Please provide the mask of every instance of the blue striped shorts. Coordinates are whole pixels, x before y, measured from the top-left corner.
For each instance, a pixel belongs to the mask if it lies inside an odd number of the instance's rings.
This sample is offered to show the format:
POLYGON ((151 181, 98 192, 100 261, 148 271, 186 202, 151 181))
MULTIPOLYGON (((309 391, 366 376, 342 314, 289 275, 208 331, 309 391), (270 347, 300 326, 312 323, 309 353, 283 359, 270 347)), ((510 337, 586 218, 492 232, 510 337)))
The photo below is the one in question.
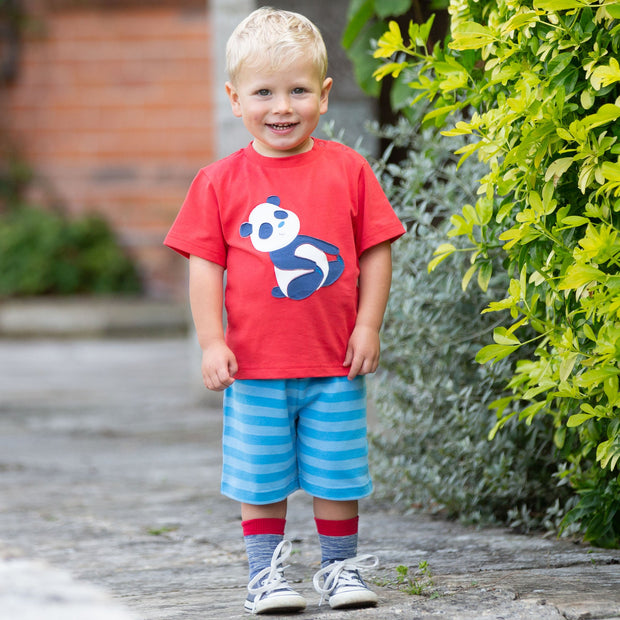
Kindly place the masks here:
POLYGON ((222 494, 244 503, 259 505, 280 502, 299 488, 318 498, 341 501, 359 499, 373 491, 368 468, 368 449, 366 415, 366 392, 364 376, 360 376, 351 381, 344 377, 262 380, 236 380, 224 393, 224 404, 222 494))

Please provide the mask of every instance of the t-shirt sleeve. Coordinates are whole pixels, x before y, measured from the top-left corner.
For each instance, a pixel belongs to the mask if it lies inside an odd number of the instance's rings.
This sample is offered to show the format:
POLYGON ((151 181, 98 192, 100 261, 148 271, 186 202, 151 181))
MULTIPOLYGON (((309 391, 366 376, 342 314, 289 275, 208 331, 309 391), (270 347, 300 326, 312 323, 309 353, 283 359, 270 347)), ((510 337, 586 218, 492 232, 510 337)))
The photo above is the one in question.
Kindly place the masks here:
POLYGON ((226 266, 227 249, 223 234, 217 197, 213 187, 206 173, 202 169, 192 182, 182 206, 164 241, 165 245, 187 258, 192 254, 211 262, 226 266))
POLYGON ((358 181, 359 210, 357 215, 356 230, 356 242, 359 256, 368 249, 386 241, 392 242, 405 233, 404 227, 395 213, 388 199, 368 162, 364 162, 361 168, 358 181))

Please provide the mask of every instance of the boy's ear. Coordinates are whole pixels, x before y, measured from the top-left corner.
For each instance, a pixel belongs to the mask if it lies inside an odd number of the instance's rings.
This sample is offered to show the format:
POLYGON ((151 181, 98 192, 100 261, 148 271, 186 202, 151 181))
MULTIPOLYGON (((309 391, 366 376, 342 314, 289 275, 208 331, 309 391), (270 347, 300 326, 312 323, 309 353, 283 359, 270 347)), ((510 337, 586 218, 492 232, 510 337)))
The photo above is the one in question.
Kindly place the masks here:
POLYGON ((326 113, 328 108, 328 97, 333 84, 333 80, 331 77, 327 77, 323 82, 320 98, 320 114, 326 113))
POLYGON ((228 81, 225 84, 225 89, 230 101, 233 114, 237 117, 242 117, 241 105, 239 99, 239 95, 233 84, 228 81))

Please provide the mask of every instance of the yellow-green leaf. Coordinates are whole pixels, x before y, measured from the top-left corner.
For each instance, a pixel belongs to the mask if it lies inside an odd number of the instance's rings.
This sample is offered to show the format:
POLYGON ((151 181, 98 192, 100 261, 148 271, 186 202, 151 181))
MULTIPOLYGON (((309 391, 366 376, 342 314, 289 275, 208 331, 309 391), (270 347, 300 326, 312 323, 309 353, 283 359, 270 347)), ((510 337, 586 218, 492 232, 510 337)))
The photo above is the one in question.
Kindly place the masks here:
POLYGON ((620 106, 613 104, 605 104, 600 107, 596 113, 585 117, 582 121, 584 127, 591 129, 611 122, 620 117, 620 106))
POLYGON ((566 157, 557 159, 550 164, 545 174, 545 182, 553 179, 555 183, 568 169, 571 165, 573 161, 573 157, 566 157))
POLYGON ((478 352, 475 358, 476 361, 481 364, 487 363, 490 361, 494 363, 506 357, 518 349, 520 345, 506 345, 492 344, 484 347, 478 352))
POLYGON ((427 268, 429 272, 433 271, 440 263, 454 253, 456 249, 454 245, 447 243, 442 243, 434 252, 435 258, 430 261, 427 268))
POLYGON ((521 343, 515 334, 510 332, 504 327, 499 327, 494 329, 493 334, 493 338, 496 343, 502 345, 520 345, 521 343))
POLYGON ((494 42, 498 38, 491 29, 474 22, 462 22, 452 33, 453 39, 448 46, 453 49, 463 50, 468 49, 478 49, 494 42))
POLYGON ((620 80, 620 66, 618 62, 615 58, 611 57, 610 60, 609 65, 601 65, 594 68, 590 77, 590 81, 594 89, 598 91, 602 88, 620 80))
POLYGON ((572 228, 583 225, 587 224, 591 221, 588 218, 580 216, 567 216, 561 220, 562 228, 572 228))
POLYGON ((487 291, 493 271, 493 267, 490 261, 482 264, 482 265, 478 274, 478 284, 481 290, 485 292, 487 291))
POLYGON ((381 81, 383 79, 388 75, 390 75, 395 78, 399 76, 402 70, 408 66, 408 62, 391 62, 383 65, 377 69, 373 72, 373 76, 377 81, 381 81))
POLYGON ((575 414, 570 416, 567 422, 567 427, 572 428, 576 427, 580 425, 594 417, 593 415, 584 413, 575 414))
POLYGON ((534 0, 534 8, 538 10, 542 10, 547 12, 551 12, 567 10, 578 8, 583 8, 584 4, 583 0, 534 0))
POLYGON ((561 381, 566 381, 572 372, 579 355, 578 353, 571 353, 561 361, 559 369, 559 376, 561 381))
POLYGON ((474 274, 478 268, 478 264, 472 264, 468 269, 464 275, 461 284, 462 291, 466 291, 472 278, 474 274))
POLYGON ((607 275, 597 268, 581 264, 573 264, 568 267, 566 274, 558 286, 559 290, 573 290, 578 288, 593 281, 603 282, 607 279, 607 275))
POLYGON ((601 172, 606 180, 616 182, 620 182, 620 164, 606 161, 602 163, 601 172))

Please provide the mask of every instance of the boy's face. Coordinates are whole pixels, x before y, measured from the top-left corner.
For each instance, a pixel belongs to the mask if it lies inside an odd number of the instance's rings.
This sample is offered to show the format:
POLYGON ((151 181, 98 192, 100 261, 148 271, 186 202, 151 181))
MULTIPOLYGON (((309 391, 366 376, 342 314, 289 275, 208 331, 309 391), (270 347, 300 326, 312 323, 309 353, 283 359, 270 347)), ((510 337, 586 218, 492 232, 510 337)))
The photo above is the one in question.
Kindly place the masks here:
POLYGON ((332 78, 322 80, 317 69, 309 59, 301 58, 282 68, 276 69, 250 67, 246 65, 242 67, 234 85, 227 81, 226 88, 235 116, 242 118, 244 125, 254 138, 253 145, 258 154, 270 157, 282 157, 302 153, 312 148, 311 135, 318 123, 320 116, 326 112, 328 107, 328 95, 332 85, 332 78))

